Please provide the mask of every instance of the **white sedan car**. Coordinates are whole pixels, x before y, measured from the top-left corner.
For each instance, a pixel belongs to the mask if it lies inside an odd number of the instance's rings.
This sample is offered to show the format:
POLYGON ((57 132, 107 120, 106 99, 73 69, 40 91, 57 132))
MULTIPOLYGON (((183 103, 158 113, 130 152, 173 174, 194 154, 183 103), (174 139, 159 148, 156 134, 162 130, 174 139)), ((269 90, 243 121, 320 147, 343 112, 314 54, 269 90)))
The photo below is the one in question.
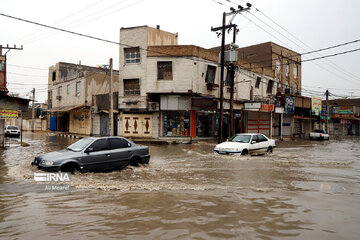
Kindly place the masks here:
POLYGON ((227 141, 219 144, 214 147, 214 152, 221 154, 237 154, 246 155, 253 152, 272 152, 275 146, 275 140, 269 138, 262 134, 256 133, 246 133, 244 134, 237 134, 232 137, 227 141))

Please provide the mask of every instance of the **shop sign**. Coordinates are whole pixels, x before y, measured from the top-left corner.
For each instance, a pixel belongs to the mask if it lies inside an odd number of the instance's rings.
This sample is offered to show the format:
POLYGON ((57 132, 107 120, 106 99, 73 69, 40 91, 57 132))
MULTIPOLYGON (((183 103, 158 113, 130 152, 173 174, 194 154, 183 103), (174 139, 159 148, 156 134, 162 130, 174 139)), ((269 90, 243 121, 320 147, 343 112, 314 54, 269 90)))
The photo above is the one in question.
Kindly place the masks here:
POLYGON ((18 112, 17 110, 11 110, 1 109, 0 112, 0 119, 17 119, 19 117, 18 112))
POLYGON ((245 103, 244 106, 245 109, 260 109, 261 107, 261 103, 245 103))
MULTIPOLYGON (((325 120, 326 118, 326 106, 323 105, 322 108, 320 116, 320 119, 325 120)), ((328 107, 328 120, 332 119, 331 118, 331 107, 328 107)))
POLYGON ((352 121, 344 119, 341 119, 340 122, 342 124, 352 124, 352 121))
POLYGON ((261 110, 264 111, 273 111, 274 109, 274 105, 272 104, 262 104, 261 110))
POLYGON ((313 96, 312 98, 311 96, 312 104, 312 115, 319 116, 321 111, 322 105, 322 99, 321 97, 313 96))
POLYGON ((275 107, 275 113, 283 114, 284 112, 284 108, 280 107, 275 107))
POLYGON ((294 114, 295 108, 295 104, 296 102, 295 97, 285 96, 285 113, 288 114, 294 114))
POLYGON ((336 114, 354 114, 354 110, 353 106, 340 106, 338 107, 334 107, 333 113, 336 114))

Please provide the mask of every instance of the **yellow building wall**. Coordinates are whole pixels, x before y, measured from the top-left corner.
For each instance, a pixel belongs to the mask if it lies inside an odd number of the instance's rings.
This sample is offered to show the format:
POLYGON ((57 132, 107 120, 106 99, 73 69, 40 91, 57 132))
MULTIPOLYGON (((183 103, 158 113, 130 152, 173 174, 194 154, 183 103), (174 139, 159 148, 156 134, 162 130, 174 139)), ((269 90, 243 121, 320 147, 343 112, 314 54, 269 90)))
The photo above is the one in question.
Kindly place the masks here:
POLYGON ((90 109, 78 109, 80 110, 76 110, 70 111, 69 128, 69 132, 79 134, 90 135, 91 129, 91 114, 90 109))

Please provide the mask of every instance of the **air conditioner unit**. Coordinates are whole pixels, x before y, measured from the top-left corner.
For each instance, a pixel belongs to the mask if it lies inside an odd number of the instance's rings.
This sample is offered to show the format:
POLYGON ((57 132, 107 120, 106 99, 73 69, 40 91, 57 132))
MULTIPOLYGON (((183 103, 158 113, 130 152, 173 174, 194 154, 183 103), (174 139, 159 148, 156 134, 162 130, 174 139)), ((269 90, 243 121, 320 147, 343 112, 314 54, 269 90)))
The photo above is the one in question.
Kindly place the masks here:
POLYGON ((56 96, 57 101, 58 100, 62 100, 61 99, 62 96, 56 96))
POLYGON ((159 109, 159 103, 157 102, 148 102, 148 107, 147 107, 149 111, 158 111, 159 109))

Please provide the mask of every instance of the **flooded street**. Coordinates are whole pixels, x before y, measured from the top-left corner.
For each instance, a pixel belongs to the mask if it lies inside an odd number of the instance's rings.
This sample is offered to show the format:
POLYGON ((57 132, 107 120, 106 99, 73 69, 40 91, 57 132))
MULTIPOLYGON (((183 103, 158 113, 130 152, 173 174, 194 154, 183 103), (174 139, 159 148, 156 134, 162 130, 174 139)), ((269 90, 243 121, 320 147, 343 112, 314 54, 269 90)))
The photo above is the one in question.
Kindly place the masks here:
MULTIPOLYGON (((71 192, 49 193, 30 192, 18 193, 0 192, 0 239, 7 239, 151 239, 358 239, 360 232, 360 138, 356 136, 322 142, 305 140, 278 142, 278 146, 273 153, 262 156, 241 156, 215 155, 212 151, 214 144, 204 143, 189 145, 150 145, 151 158, 149 166, 129 167, 123 170, 104 173, 77 173, 71 177, 71 192)), ((33 172, 41 172, 29 165, 36 155, 64 148, 76 140, 45 134, 30 134, 24 135, 24 141, 31 145, 23 148, 13 143, 8 150, 0 150, 0 184, 35 184, 33 172)))

